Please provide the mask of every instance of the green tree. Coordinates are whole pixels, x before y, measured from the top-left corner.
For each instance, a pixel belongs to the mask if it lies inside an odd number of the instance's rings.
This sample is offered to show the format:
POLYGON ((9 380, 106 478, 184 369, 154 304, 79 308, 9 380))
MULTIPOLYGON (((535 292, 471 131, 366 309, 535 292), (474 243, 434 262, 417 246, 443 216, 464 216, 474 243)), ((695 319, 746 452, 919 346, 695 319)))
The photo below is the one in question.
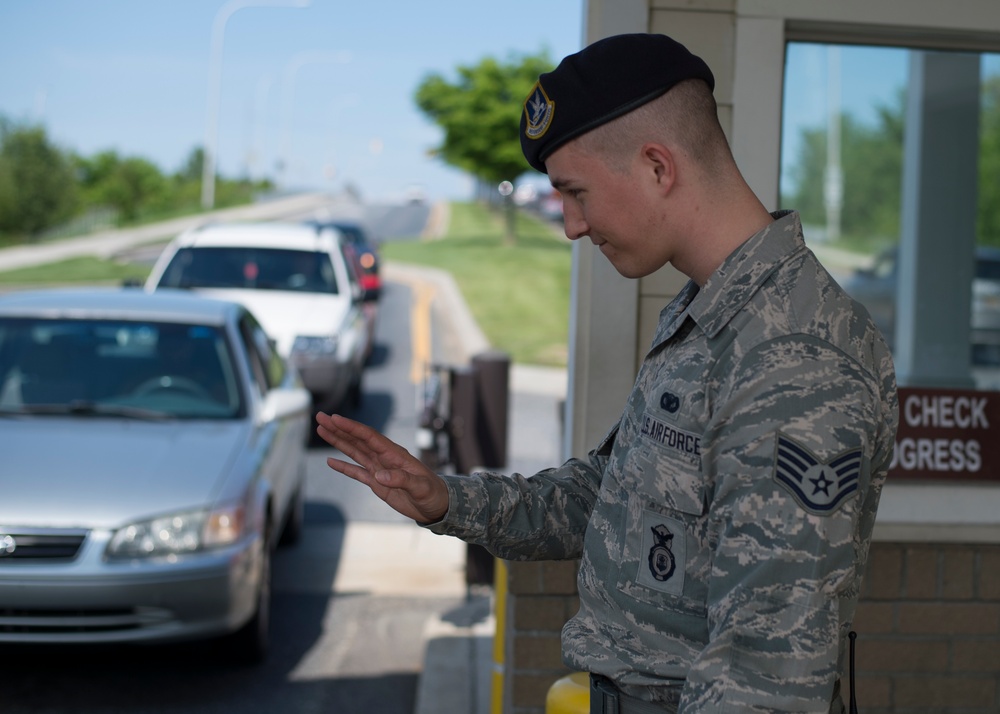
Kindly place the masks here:
POLYGON ((514 181, 528 170, 529 166, 521 153, 518 128, 524 100, 540 73, 552 70, 552 63, 546 52, 535 55, 512 56, 506 63, 487 57, 474 66, 458 66, 456 82, 450 82, 438 73, 427 75, 418 88, 415 96, 417 107, 444 130, 443 143, 432 152, 449 164, 493 184, 506 180, 514 181))
MULTIPOLYGON (((844 179, 841 216, 841 229, 845 237, 856 242, 867 243, 872 247, 897 240, 900 228, 901 190, 903 150, 903 94, 899 93, 893 105, 881 106, 876 109, 877 120, 871 125, 861 123, 848 113, 841 114, 841 167, 844 179)), ((824 174, 827 164, 827 139, 826 126, 804 129, 798 163, 792 169, 792 181, 796 188, 790 196, 783 197, 783 203, 799 210, 805 223, 825 225, 824 174)))
POLYGON ((996 190, 1000 182, 1000 75, 993 75, 984 80, 982 97, 980 127, 980 144, 978 186, 977 238, 978 242, 985 245, 1000 245, 1000 191, 996 190))
MULTIPOLYGON (((513 55, 505 62, 487 56, 474 66, 458 66, 456 81, 452 82, 437 73, 426 76, 416 91, 415 100, 420 110, 444 131, 443 143, 431 152, 446 163, 470 174, 482 183, 494 186, 505 180, 513 183, 530 169, 521 151, 518 127, 524 101, 540 74, 551 70, 553 65, 546 51, 535 55, 513 55)), ((507 243, 514 240, 513 205, 507 200, 507 243)))
POLYGON ((0 124, 0 232, 34 238, 43 231, 69 218, 78 207, 76 184, 70 157, 50 142, 44 129, 39 126, 15 126, 3 120, 0 124))
POLYGON ((192 150, 189 155, 182 168, 175 177, 182 182, 201 182, 204 162, 204 150, 200 147, 192 150))
MULTIPOLYGON (((905 95, 900 90, 893 104, 878 107, 876 121, 870 126, 859 123, 849 113, 841 116, 842 153, 841 158, 844 181, 842 228, 844 236, 856 243, 874 249, 899 239, 900 225, 905 95)), ((1000 245, 1000 193, 995 189, 1000 183, 1000 75, 993 75, 984 79, 981 100, 976 239, 980 245, 1000 245)), ((823 224, 826 220, 823 198, 823 177, 826 164, 826 127, 813 127, 803 131, 801 149, 791 177, 795 189, 790 195, 781 197, 783 204, 799 209, 805 223, 823 224)))
POLYGON ((158 168, 147 160, 135 157, 121 158, 113 151, 104 151, 89 159, 79 159, 80 175, 82 186, 89 203, 93 205, 108 205, 118 210, 122 222, 133 222, 143 212, 162 210, 169 202, 169 183, 158 168))

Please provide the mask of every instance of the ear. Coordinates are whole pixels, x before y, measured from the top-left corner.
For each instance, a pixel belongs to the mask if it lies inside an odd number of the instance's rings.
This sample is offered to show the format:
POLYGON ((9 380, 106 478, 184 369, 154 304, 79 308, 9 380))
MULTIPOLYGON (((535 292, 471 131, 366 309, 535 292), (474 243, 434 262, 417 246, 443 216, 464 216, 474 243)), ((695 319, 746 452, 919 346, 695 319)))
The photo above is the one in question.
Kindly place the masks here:
POLYGON ((669 192, 677 181, 677 163, 673 152, 666 146, 659 143, 650 142, 643 145, 640 152, 645 168, 651 171, 660 192, 664 195, 669 192))

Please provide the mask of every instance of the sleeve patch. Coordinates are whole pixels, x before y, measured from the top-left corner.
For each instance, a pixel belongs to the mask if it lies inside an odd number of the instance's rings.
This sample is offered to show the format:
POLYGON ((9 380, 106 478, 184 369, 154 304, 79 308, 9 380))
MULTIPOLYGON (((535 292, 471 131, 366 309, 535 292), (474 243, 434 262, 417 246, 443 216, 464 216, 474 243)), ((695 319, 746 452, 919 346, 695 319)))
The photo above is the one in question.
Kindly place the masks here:
POLYGON ((773 479, 793 496, 797 503, 809 513, 825 516, 835 513, 858 488, 863 458, 863 453, 860 447, 840 453, 827 462, 822 461, 806 448, 791 438, 779 433, 775 453, 773 479))

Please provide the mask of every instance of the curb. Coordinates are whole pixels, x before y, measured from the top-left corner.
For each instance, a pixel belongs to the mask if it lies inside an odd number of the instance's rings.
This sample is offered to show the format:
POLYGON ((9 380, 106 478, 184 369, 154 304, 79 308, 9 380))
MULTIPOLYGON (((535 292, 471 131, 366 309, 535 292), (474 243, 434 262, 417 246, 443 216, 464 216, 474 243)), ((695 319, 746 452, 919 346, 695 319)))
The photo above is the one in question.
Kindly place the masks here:
POLYGON ((399 282, 412 286, 416 284, 429 284, 435 289, 434 304, 440 307, 439 315, 445 320, 447 332, 454 337, 457 349, 461 352, 461 361, 468 362, 473 356, 489 349, 490 344, 469 309, 451 274, 436 268, 406 264, 386 262, 383 266, 383 279, 390 281, 399 282))

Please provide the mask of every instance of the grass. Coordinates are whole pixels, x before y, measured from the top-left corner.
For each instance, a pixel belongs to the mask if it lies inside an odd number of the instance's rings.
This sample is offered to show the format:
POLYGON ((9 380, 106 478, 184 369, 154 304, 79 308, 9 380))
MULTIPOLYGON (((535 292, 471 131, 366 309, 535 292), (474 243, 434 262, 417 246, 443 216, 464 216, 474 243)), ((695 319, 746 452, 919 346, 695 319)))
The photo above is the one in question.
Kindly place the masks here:
MULTIPOLYGON (((516 245, 504 245, 502 216, 478 203, 452 203, 449 228, 443 237, 416 241, 386 242, 382 247, 384 260, 433 266, 450 272, 454 277, 470 309, 492 346, 509 354, 515 363, 565 367, 567 356, 571 253, 570 243, 552 226, 528 214, 518 214, 516 245)), ((17 288, 59 285, 118 284, 125 280, 143 281, 151 269, 150 265, 126 263, 92 257, 82 257, 60 262, 0 272, 0 287, 17 288)))
POLYGON ((552 226, 528 214, 518 214, 516 245, 504 245, 503 216, 478 203, 452 203, 448 230, 443 237, 418 241, 385 243, 382 248, 384 260, 437 267, 452 274, 472 313, 492 346, 509 354, 515 363, 565 367, 567 357, 571 254, 571 244, 552 226))
POLYGON ((102 259, 92 256, 85 256, 53 263, 31 266, 14 270, 0 272, 0 285, 11 287, 39 287, 47 285, 121 284, 125 280, 144 281, 151 269, 150 265, 128 263, 102 259))

